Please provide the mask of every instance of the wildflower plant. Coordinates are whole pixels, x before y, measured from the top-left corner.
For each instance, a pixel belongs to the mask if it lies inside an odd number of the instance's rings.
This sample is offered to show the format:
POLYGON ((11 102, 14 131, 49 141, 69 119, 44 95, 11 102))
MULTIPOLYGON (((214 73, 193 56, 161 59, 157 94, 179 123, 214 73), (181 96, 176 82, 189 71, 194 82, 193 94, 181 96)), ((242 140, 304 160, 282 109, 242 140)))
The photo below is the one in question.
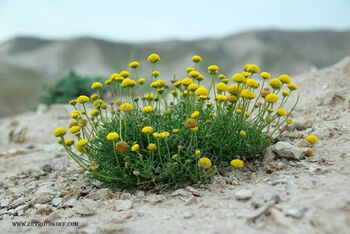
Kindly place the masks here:
POLYGON ((112 74, 104 83, 113 94, 114 99, 107 102, 101 98, 99 91, 103 83, 94 83, 91 88, 96 92, 89 97, 82 95, 69 102, 75 110, 71 113, 72 120, 69 131, 75 137, 65 138, 66 130, 62 128, 55 129, 54 134, 71 157, 81 166, 88 171, 90 177, 121 188, 142 187, 154 187, 176 185, 183 183, 196 183, 207 180, 219 170, 227 168, 231 165, 237 169, 243 167, 243 161, 258 157, 277 135, 282 133, 286 126, 292 123, 290 116, 298 100, 290 110, 285 110, 285 104, 297 89, 297 85, 291 82, 290 77, 285 74, 272 79, 270 73, 260 71, 259 67, 253 63, 245 65, 242 72, 234 74, 231 81, 223 74, 219 74, 219 65, 210 65, 205 72, 200 71, 199 66, 202 61, 201 57, 197 55, 192 58, 193 66, 186 69, 187 76, 179 80, 174 79, 169 83, 162 79, 162 73, 157 70, 157 64, 162 61, 158 54, 150 54, 147 59, 150 66, 149 76, 141 77, 138 71, 141 62, 134 61, 129 64, 129 69, 112 74), (203 84, 204 80, 209 80, 209 89, 203 84), (142 96, 134 96, 136 89, 142 96), (89 106, 93 108, 90 112, 86 111, 89 106))

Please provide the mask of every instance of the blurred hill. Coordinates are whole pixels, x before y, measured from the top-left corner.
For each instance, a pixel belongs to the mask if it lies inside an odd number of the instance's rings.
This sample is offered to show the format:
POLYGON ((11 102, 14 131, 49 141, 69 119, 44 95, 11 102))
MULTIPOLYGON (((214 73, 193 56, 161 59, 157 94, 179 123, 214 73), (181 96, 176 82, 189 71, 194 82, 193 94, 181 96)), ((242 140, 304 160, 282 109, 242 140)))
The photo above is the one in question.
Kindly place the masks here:
POLYGON ((229 75, 239 71, 245 63, 257 63, 263 70, 270 71, 274 76, 284 72, 293 75, 313 69, 321 68, 335 63, 350 54, 350 31, 330 31, 326 30, 314 31, 287 31, 267 30, 265 31, 251 31, 217 39, 205 39, 190 41, 181 41, 177 40, 149 43, 122 43, 90 38, 77 38, 66 40, 49 40, 27 37, 19 37, 0 43, 0 106, 0 117, 27 110, 41 92, 42 84, 52 82, 67 73, 69 69, 73 69, 79 74, 86 76, 98 76, 107 77, 113 72, 128 68, 128 63, 132 60, 139 60, 141 64, 140 74, 149 74, 150 67, 145 65, 147 54, 154 52, 160 54, 162 61, 159 66, 162 78, 169 80, 176 74, 181 79, 185 74, 184 69, 191 64, 190 59, 195 53, 205 58, 201 67, 203 71, 210 64, 218 64, 222 73, 229 75))

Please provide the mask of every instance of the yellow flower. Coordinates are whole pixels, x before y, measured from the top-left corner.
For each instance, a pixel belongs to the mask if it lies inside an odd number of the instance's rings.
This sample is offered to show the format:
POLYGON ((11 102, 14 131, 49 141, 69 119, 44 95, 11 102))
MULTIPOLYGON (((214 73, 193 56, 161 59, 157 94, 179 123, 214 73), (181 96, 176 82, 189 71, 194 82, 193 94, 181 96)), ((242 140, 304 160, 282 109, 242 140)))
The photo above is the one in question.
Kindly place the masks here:
POLYGON ((138 61, 134 61, 130 63, 129 66, 129 67, 134 69, 140 66, 140 63, 138 61))
POLYGON ((243 89, 240 94, 241 97, 243 98, 252 99, 256 98, 256 94, 248 89, 243 89))
POLYGON ((250 117, 251 115, 251 113, 247 111, 246 110, 245 115, 246 117, 250 117))
POLYGON ((284 90, 283 92, 282 90, 282 95, 285 97, 290 95, 290 91, 286 90, 284 90))
POLYGON ((196 55, 192 57, 192 61, 195 63, 199 63, 203 60, 202 59, 200 56, 196 55))
POLYGON ((220 74, 219 73, 218 78, 222 80, 227 78, 226 77, 224 74, 220 74))
POLYGON ((228 90, 228 89, 227 85, 224 83, 218 83, 218 85, 217 83, 215 87, 218 91, 223 92, 228 90))
POLYGON ((200 74, 198 71, 194 70, 190 72, 189 71, 189 76, 191 76, 193 78, 197 78, 200 74))
POLYGON ((185 77, 181 82, 182 85, 187 87, 188 86, 193 83, 193 80, 191 78, 185 77))
POLYGON ((121 71, 119 75, 120 76, 124 78, 128 78, 130 75, 130 73, 129 72, 124 70, 125 71, 121 71))
POLYGON ((151 134, 153 132, 153 128, 151 126, 147 126, 142 128, 142 133, 147 134, 151 134))
POLYGON ((228 87, 228 92, 233 95, 237 95, 240 94, 240 90, 241 91, 238 85, 239 84, 233 84, 228 87))
POLYGON ((95 93, 90 96, 91 100, 95 101, 96 100, 100 97, 99 96, 97 93, 95 93))
POLYGON ((278 95, 272 93, 268 94, 265 98, 265 101, 269 103, 275 103, 277 102, 279 98, 278 95))
POLYGON ((236 103, 238 99, 235 95, 229 95, 228 98, 229 102, 234 103, 236 103))
POLYGON ((97 109, 93 109, 90 113, 91 116, 95 116, 99 115, 100 111, 97 109))
POLYGON ((122 81, 121 86, 122 87, 132 87, 136 85, 136 82, 133 80, 129 78, 126 78, 122 81))
POLYGON ((195 94, 195 95, 200 96, 208 96, 208 91, 205 86, 200 86, 200 87, 196 89, 195 94))
POLYGON ((77 100, 75 99, 71 100, 70 99, 69 104, 75 106, 77 104, 77 100))
POLYGON ((151 143, 148 145, 148 149, 151 151, 153 151, 157 149, 157 148, 156 144, 151 143))
POLYGON ((125 141, 121 141, 117 143, 116 142, 115 148, 118 152, 123 153, 127 152, 129 148, 129 146, 125 141))
POLYGON ((146 100, 153 100, 154 99, 154 95, 151 93, 147 93, 149 94, 145 94, 144 97, 146 100))
POLYGON ((78 147, 82 147, 86 145, 87 143, 88 142, 84 139, 82 139, 78 141, 77 145, 78 147))
POLYGON ((170 135, 170 133, 166 131, 164 131, 160 133, 160 137, 164 139, 164 138, 168 138, 170 135))
POLYGON ((243 112, 242 108, 237 108, 235 109, 236 113, 240 113, 239 114, 243 112))
POLYGON ((270 73, 266 72, 262 72, 260 75, 263 79, 267 79, 271 78, 271 77, 270 73))
POLYGON ((220 101, 226 101, 227 99, 228 98, 224 95, 221 95, 221 94, 217 96, 217 100, 220 101))
POLYGON ((219 67, 216 65, 212 65, 208 66, 208 72, 212 75, 214 75, 218 73, 219 67))
POLYGON ((179 96, 178 95, 178 92, 175 90, 171 90, 171 94, 175 97, 179 96))
POLYGON ((238 159, 233 159, 235 160, 232 160, 230 164, 234 167, 237 168, 242 168, 244 166, 244 162, 242 160, 238 159))
POLYGON ((187 73, 191 73, 189 72, 196 70, 192 67, 187 67, 186 69, 187 73))
POLYGON ((205 76, 201 74, 199 74, 199 76, 195 78, 197 81, 201 81, 205 79, 205 76))
POLYGON ((139 144, 135 144, 131 147, 131 151, 135 152, 139 150, 139 144))
POLYGON ((116 80, 114 79, 120 75, 117 73, 112 73, 109 79, 112 80, 116 80))
POLYGON ((104 83, 107 85, 109 85, 113 83, 113 80, 109 79, 107 79, 104 83))
POLYGON ((199 150, 195 150, 195 155, 198 156, 200 155, 201 151, 199 150))
POLYGON ((294 83, 289 83, 287 86, 291 91, 299 89, 298 88, 298 86, 294 83))
POLYGON ((276 111, 276 112, 278 116, 283 116, 287 115, 287 111, 283 108, 278 108, 276 111))
POLYGON ((120 110, 126 112, 132 111, 133 110, 133 106, 132 105, 128 103, 125 103, 120 105, 120 110))
POLYGON ((160 74, 160 72, 156 70, 152 72, 152 74, 156 79, 160 74))
POLYGON ((179 131, 179 129, 173 129, 172 132, 174 133, 178 133, 179 131))
POLYGON ((241 83, 245 81, 245 79, 244 75, 240 73, 237 73, 233 75, 232 78, 233 81, 239 83, 241 83))
POLYGON ((176 154, 172 155, 172 159, 174 159, 174 160, 178 158, 178 156, 179 155, 176 154))
POLYGON ((280 75, 278 79, 283 83, 289 84, 290 82, 291 84, 291 79, 290 78, 287 74, 284 74, 280 75))
POLYGON ((209 158, 205 157, 201 157, 203 158, 200 158, 198 162, 198 166, 206 169, 210 168, 212 165, 212 164, 209 158))
POLYGON ((200 112, 199 111, 195 111, 191 114, 191 118, 195 119, 196 118, 199 116, 200 112))
POLYGON ((243 68, 243 70, 247 72, 248 71, 248 67, 253 64, 245 64, 243 68))
POLYGON ((246 79, 246 84, 250 87, 254 88, 258 88, 259 86, 259 84, 256 80, 252 79, 246 79))
POLYGON ((246 137, 246 133, 243 129, 242 131, 241 129, 240 134, 242 137, 246 137))
POLYGON ((70 128, 70 132, 74 134, 80 131, 80 127, 78 126, 73 126, 70 128))
POLYGON ((247 78, 251 76, 251 73, 249 72, 244 71, 243 73, 242 71, 242 75, 246 78, 247 78))
POLYGON ((259 73, 260 69, 259 68, 256 64, 252 64, 247 67, 247 72, 255 73, 259 73))
POLYGON ((272 88, 275 89, 279 89, 281 88, 283 84, 279 79, 275 78, 273 79, 271 79, 269 83, 272 88))
POLYGON ((147 61, 151 63, 155 63, 160 62, 160 56, 158 54, 152 53, 154 54, 150 54, 147 59, 147 61))
POLYGON ((164 80, 160 79, 158 80, 157 80, 151 83, 150 86, 154 88, 161 88, 166 86, 166 84, 164 80))
POLYGON ((90 99, 88 99, 90 98, 85 95, 81 95, 77 98, 77 102, 83 104, 89 102, 90 99))
POLYGON ((292 124, 293 122, 294 121, 290 118, 287 118, 286 121, 287 124, 292 124))
POLYGON ((318 142, 318 138, 314 135, 310 135, 306 137, 306 139, 309 143, 314 144, 318 142))
POLYGON ((146 80, 145 78, 139 78, 138 81, 138 83, 142 85, 143 84, 147 81, 146 80))
POLYGON ((153 111, 155 109, 151 106, 147 106, 143 108, 143 111, 147 113, 149 113, 153 111))
POLYGON ((53 137, 61 137, 65 135, 66 134, 66 130, 63 128, 56 128, 54 131, 53 135, 55 136, 53 137))
POLYGON ((311 155, 312 157, 314 153, 312 149, 310 147, 306 152, 306 156, 310 157, 311 155))
POLYGON ((120 105, 122 103, 121 99, 117 99, 115 102, 116 105, 120 105))
POLYGON ((101 87, 102 89, 102 83, 98 82, 93 82, 91 86, 91 89, 96 90, 100 89, 101 87))
POLYGON ((191 91, 195 91, 198 87, 198 85, 194 83, 190 84, 187 88, 187 90, 191 91))
POLYGON ((198 130, 198 126, 194 127, 189 129, 193 132, 197 132, 198 130))
POLYGON ((119 138, 119 134, 115 132, 111 132, 106 136, 107 140, 112 141, 113 141, 119 138))
POLYGON ((80 117, 79 116, 79 112, 77 111, 72 111, 74 112, 70 112, 72 113, 70 114, 73 119, 80 117))
POLYGON ((65 144, 68 146, 70 146, 74 144, 74 140, 71 138, 69 138, 65 140, 65 144))
POLYGON ((155 132, 154 134, 153 132, 153 137, 157 138, 157 139, 161 138, 161 136, 159 132, 155 132))

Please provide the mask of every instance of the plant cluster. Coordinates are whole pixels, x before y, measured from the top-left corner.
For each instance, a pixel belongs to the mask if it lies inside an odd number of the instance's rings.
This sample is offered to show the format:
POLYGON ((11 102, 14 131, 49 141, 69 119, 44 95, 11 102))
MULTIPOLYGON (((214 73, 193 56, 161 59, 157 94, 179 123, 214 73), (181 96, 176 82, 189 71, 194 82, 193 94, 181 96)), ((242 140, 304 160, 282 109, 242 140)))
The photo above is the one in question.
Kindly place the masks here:
POLYGON ((186 69, 188 75, 180 80, 172 80, 170 84, 160 78, 161 74, 156 68, 161 59, 158 54, 150 54, 147 59, 152 68, 148 78, 140 77, 138 71, 139 61, 129 63, 130 70, 125 70, 113 74, 104 83, 112 92, 115 99, 109 103, 102 99, 99 92, 103 84, 95 81, 91 87, 94 92, 90 97, 83 95, 69 102, 75 110, 70 114, 73 119, 68 129, 77 139, 65 138, 66 130, 59 127, 53 132, 68 153, 78 164, 88 171, 90 177, 121 188, 140 187, 158 187, 162 185, 177 185, 183 183, 195 183, 206 180, 219 171, 231 165, 237 169, 244 166, 244 161, 259 156, 273 141, 274 137, 282 132, 288 124, 292 123, 290 115, 296 104, 289 110, 285 110, 285 104, 298 87, 293 83, 288 75, 284 74, 272 79, 268 72, 261 72, 258 66, 254 64, 245 65, 242 72, 234 74, 231 81, 223 74, 219 74, 219 65, 209 65, 206 74, 200 72, 199 66, 203 59, 197 55, 192 57, 193 66, 186 69), (210 84, 208 88, 202 84, 204 79, 209 79, 210 84), (132 95, 137 88, 141 96, 132 95), (89 106, 93 108, 90 112, 86 111, 89 106))

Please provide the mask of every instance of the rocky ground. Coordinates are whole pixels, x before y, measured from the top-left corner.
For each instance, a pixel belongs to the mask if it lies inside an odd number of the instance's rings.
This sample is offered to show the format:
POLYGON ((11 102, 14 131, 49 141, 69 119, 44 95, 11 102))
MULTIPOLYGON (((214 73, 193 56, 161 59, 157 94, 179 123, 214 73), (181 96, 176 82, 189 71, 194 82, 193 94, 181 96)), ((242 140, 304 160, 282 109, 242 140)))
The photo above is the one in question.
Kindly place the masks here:
POLYGON ((111 191, 96 183, 90 184, 85 182, 84 173, 76 164, 60 147, 52 136, 52 130, 57 126, 67 126, 68 109, 64 106, 53 106, 49 112, 42 108, 35 113, 25 113, 11 118, 1 119, 0 124, 0 201, 0 218, 1 232, 6 233, 24 232, 35 233, 41 232, 88 233, 325 233, 348 233, 350 226, 350 161, 349 157, 350 139, 350 57, 341 62, 329 68, 304 74, 293 78, 300 88, 301 100, 293 116, 295 122, 281 138, 284 145, 274 146, 264 155, 264 160, 253 163, 241 171, 236 178, 231 174, 227 177, 216 176, 211 184, 183 188, 178 190, 158 193, 141 191, 111 191), (303 158, 305 143, 303 139, 310 133, 317 135, 320 141, 315 147, 315 156, 303 158), (78 222, 78 226, 53 227, 13 226, 13 222, 42 222, 44 226, 47 221, 63 225, 62 222, 78 222))

